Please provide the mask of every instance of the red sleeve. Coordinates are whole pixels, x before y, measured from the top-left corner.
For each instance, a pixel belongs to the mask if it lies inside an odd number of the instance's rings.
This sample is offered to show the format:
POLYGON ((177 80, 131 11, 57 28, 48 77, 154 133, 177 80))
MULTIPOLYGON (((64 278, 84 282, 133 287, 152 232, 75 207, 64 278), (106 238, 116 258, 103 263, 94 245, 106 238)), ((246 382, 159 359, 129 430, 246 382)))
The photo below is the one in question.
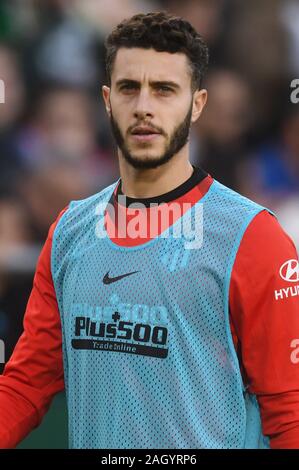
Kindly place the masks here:
POLYGON ((0 448, 13 448, 34 428, 40 423, 49 406, 54 395, 64 389, 62 354, 62 338, 59 312, 51 274, 51 268, 50 263, 53 232, 59 219, 66 209, 63 209, 56 221, 50 228, 48 236, 38 261, 34 278, 32 291, 29 298, 24 318, 24 330, 18 342, 10 359, 6 365, 3 373, 0 377, 0 448))
POLYGON ((236 347, 238 351, 244 378, 251 392, 256 394, 260 407, 264 434, 270 437, 271 448, 299 448, 299 272, 298 255, 293 242, 280 225, 275 217, 266 211, 262 211, 253 220, 246 231, 240 245, 233 268, 230 289, 230 304, 231 324, 236 347))

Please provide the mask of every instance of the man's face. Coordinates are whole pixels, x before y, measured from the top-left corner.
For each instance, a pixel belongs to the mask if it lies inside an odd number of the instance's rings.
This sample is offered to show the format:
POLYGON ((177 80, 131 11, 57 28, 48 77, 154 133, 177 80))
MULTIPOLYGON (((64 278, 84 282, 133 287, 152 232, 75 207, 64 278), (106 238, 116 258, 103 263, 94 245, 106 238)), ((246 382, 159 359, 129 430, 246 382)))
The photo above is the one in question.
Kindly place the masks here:
POLYGON ((193 96, 191 90, 191 74, 187 57, 181 53, 158 52, 152 49, 129 48, 120 48, 117 53, 113 68, 111 80, 111 89, 103 86, 103 95, 111 123, 113 133, 119 148, 124 158, 135 168, 155 168, 167 162, 184 147, 188 140, 191 122, 197 119, 197 108, 193 106, 193 96))

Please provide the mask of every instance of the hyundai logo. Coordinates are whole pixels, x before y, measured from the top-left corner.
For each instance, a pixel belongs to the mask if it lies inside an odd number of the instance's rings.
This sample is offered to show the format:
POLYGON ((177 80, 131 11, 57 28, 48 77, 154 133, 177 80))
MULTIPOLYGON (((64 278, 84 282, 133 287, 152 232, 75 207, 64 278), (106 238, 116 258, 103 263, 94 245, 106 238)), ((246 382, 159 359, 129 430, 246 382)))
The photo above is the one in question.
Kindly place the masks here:
POLYGON ((280 276, 286 281, 294 282, 298 282, 299 280, 299 264, 298 260, 294 259, 290 260, 289 260, 282 265, 280 269, 280 276))

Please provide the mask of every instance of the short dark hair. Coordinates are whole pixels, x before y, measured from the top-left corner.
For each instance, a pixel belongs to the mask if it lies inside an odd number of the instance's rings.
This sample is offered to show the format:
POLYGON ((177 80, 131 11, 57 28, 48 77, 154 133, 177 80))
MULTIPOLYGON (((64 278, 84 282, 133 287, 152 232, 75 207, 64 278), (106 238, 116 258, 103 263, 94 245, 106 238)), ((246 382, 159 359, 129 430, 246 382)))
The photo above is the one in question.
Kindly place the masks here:
POLYGON ((204 41, 200 35, 187 20, 172 15, 164 11, 142 14, 138 14, 128 19, 123 20, 110 34, 105 41, 106 55, 105 60, 107 77, 109 86, 111 85, 111 77, 113 66, 118 49, 122 47, 131 48, 135 47, 148 49, 152 48, 158 52, 183 53, 188 57, 192 73, 191 85, 193 90, 200 89, 203 77, 208 66, 209 56, 208 48, 204 41))

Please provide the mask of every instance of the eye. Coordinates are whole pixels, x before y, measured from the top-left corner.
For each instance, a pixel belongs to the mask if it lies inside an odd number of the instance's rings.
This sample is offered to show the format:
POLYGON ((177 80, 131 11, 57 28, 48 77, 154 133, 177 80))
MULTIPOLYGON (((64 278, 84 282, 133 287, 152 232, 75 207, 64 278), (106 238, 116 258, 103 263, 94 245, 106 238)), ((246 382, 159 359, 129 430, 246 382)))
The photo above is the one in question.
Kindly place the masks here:
POLYGON ((128 91, 135 90, 137 89, 137 85, 129 83, 127 84, 121 85, 120 90, 121 91, 128 91))
POLYGON ((157 87, 157 89, 160 93, 165 94, 169 94, 173 92, 173 89, 166 85, 161 85, 157 87))

